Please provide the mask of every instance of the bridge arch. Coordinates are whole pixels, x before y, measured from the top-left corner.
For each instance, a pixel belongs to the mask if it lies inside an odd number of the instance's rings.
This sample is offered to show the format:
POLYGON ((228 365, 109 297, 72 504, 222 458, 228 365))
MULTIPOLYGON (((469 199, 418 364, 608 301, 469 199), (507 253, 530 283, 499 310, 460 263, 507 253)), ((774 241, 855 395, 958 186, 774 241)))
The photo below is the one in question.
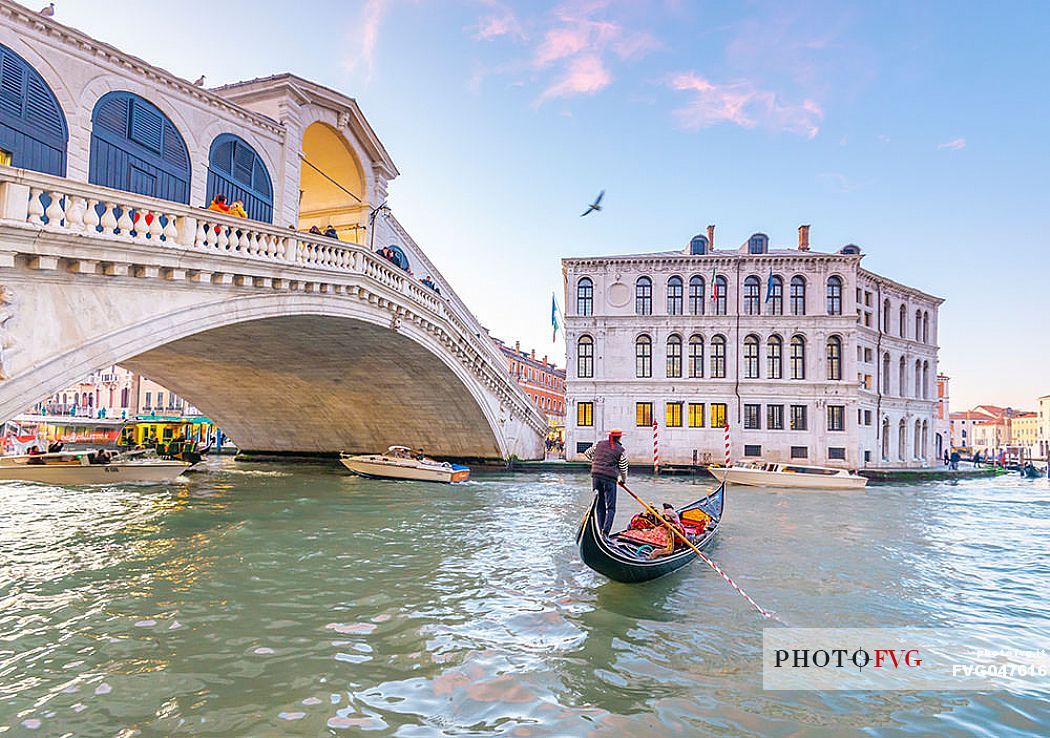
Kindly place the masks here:
POLYGON ((507 458, 515 440, 504 438, 502 411, 463 365, 452 358, 437 339, 411 321, 392 329, 388 316, 366 301, 305 293, 276 293, 213 300, 150 313, 147 317, 39 364, 31 377, 33 399, 48 396, 101 366, 119 363, 160 382, 216 420, 243 449, 296 452, 372 451, 399 443, 421 446, 434 455, 479 458, 507 458))
POLYGON ((322 121, 315 121, 305 128, 302 140, 302 156, 300 162, 300 178, 299 229, 306 230, 313 226, 323 229, 329 224, 334 225, 342 240, 355 241, 356 231, 355 225, 364 225, 369 212, 368 180, 360 159, 351 144, 339 131, 322 121))

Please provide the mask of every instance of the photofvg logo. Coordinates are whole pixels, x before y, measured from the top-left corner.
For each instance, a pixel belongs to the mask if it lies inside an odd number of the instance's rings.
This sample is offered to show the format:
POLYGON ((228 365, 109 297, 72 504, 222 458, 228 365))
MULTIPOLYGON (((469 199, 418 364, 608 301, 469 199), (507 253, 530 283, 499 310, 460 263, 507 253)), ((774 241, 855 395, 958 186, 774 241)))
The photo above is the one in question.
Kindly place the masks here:
POLYGON ((1050 633, 1045 623, 1036 624, 1024 623, 1015 627, 943 628, 902 628, 844 629, 768 628, 763 631, 763 687, 768 690, 990 690, 1005 689, 1027 691, 1050 690, 1050 633))

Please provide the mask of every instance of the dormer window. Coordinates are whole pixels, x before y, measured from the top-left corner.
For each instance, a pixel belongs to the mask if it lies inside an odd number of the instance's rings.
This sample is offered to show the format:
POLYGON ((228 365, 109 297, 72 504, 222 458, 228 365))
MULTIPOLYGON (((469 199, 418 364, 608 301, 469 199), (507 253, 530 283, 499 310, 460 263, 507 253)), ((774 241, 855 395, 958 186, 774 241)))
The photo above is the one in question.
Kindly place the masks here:
POLYGON ((858 255, 862 253, 860 247, 854 244, 848 244, 840 250, 840 254, 847 255, 858 255))
POLYGON ((709 244, 708 243, 708 239, 702 235, 695 235, 690 242, 690 255, 704 255, 708 253, 709 244))
POLYGON ((764 254, 768 252, 768 235, 757 233, 751 236, 748 241, 748 254, 764 254))

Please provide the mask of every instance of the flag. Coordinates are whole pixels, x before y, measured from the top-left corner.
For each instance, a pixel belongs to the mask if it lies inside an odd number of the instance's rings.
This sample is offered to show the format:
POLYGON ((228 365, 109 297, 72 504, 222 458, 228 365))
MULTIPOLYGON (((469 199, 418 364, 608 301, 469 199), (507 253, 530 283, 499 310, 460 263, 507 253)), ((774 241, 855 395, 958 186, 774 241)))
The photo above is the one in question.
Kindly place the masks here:
POLYGON ((716 303, 718 299, 718 292, 717 287, 716 274, 714 266, 712 268, 712 276, 711 280, 712 290, 712 302, 716 303))
POLYGON ((767 292, 765 302, 768 303, 772 297, 773 291, 773 274, 771 265, 767 282, 767 292))
POLYGON ((552 329, 552 342, 555 342, 557 334, 559 328, 558 315, 559 312, 554 293, 552 291, 551 317, 552 329))

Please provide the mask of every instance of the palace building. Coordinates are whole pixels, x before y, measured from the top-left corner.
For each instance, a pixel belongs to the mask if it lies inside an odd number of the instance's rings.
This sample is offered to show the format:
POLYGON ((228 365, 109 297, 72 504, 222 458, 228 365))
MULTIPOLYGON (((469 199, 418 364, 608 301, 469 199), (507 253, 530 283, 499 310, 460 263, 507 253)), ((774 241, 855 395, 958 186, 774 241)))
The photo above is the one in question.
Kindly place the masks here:
POLYGON ((633 462, 652 459, 654 421, 659 429, 660 458, 663 465, 722 462, 725 424, 730 426, 733 459, 793 460, 849 468, 916 467, 936 463, 948 442, 937 430, 937 323, 942 299, 863 269, 861 249, 851 243, 832 253, 810 251, 808 225, 800 227, 797 248, 772 248, 767 235, 757 232, 736 250, 715 250, 713 225, 679 251, 563 259, 567 344, 566 449, 577 454, 614 427, 621 427, 633 462))

